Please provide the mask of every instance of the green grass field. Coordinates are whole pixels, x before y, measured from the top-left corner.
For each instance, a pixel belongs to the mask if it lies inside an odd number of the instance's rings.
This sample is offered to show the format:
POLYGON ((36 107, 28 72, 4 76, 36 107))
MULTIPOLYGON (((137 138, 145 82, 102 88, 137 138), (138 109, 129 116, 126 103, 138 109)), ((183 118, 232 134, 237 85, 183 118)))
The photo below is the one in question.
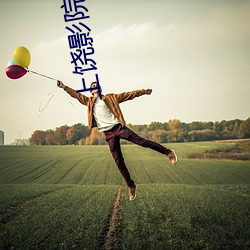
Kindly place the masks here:
POLYGON ((198 143, 188 143, 168 144, 167 146, 176 150, 180 162, 175 166, 171 166, 166 156, 161 155, 153 151, 133 145, 122 145, 125 160, 132 176, 138 186, 137 199, 131 203, 128 199, 128 191, 106 145, 102 146, 32 146, 22 147, 8 146, 0 147, 0 249, 104 249, 105 239, 118 189, 122 185, 122 194, 120 206, 121 210, 112 249, 250 249, 250 161, 212 160, 202 160, 188 159, 184 156, 190 153, 197 153, 218 148, 224 149, 233 145, 228 142, 200 142, 198 143))

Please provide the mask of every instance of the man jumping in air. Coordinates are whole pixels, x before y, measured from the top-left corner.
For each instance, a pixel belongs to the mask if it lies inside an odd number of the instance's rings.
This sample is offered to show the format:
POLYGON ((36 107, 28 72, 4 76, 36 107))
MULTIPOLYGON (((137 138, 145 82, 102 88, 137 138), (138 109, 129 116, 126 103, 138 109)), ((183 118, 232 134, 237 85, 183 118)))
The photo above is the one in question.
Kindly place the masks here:
POLYGON ((64 85, 62 81, 57 81, 57 86, 64 89, 67 93, 84 105, 88 106, 88 122, 89 130, 96 126, 99 131, 104 133, 112 155, 117 166, 129 188, 129 199, 133 201, 136 197, 136 186, 134 182, 131 178, 123 157, 120 144, 120 139, 124 139, 143 147, 149 148, 165 155, 168 157, 172 165, 177 164, 177 157, 174 151, 164 147, 160 144, 152 141, 144 139, 125 126, 126 124, 121 110, 119 104, 126 101, 131 100, 144 94, 149 95, 152 93, 152 89, 130 91, 119 94, 110 94, 99 96, 102 91, 101 87, 97 88, 97 82, 93 82, 90 86, 92 97, 87 97, 80 93, 78 93, 70 87, 64 85))

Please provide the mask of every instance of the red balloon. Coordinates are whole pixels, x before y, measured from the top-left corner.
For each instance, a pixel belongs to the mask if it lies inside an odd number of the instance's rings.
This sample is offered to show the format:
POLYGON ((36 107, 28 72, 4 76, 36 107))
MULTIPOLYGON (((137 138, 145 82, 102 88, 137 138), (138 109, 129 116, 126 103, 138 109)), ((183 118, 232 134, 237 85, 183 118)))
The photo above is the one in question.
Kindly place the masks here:
POLYGON ((8 66, 6 70, 6 74, 9 78, 13 79, 17 79, 22 77, 23 76, 27 73, 27 70, 24 68, 18 65, 11 65, 9 66, 8 66))

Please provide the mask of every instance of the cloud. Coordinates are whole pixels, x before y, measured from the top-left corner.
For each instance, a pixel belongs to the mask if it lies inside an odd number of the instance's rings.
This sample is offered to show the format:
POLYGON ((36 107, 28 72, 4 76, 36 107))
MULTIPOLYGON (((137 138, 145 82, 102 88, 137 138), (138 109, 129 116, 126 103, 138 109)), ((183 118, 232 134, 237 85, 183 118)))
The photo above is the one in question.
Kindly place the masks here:
POLYGON ((143 23, 141 24, 135 24, 131 25, 119 24, 109 28, 99 33, 95 36, 96 40, 100 43, 105 46, 111 46, 117 44, 117 42, 122 42, 123 44, 126 42, 132 42, 136 40, 134 39, 139 39, 143 36, 147 35, 151 31, 155 24, 151 23, 143 23))
POLYGON ((67 47, 67 39, 66 35, 63 35, 63 36, 56 39, 47 40, 43 40, 41 41, 32 48, 33 62, 34 65, 45 67, 52 64, 55 66, 59 63, 58 62, 62 63, 69 53, 69 49, 67 47))
POLYGON ((94 35, 94 45, 98 54, 98 56, 102 61, 102 57, 108 60, 113 59, 118 60, 122 60, 136 57, 133 55, 138 55, 140 51, 146 47, 148 48, 153 47, 151 33, 155 27, 153 23, 144 23, 142 24, 137 24, 129 25, 119 24, 109 28, 100 33, 94 35))

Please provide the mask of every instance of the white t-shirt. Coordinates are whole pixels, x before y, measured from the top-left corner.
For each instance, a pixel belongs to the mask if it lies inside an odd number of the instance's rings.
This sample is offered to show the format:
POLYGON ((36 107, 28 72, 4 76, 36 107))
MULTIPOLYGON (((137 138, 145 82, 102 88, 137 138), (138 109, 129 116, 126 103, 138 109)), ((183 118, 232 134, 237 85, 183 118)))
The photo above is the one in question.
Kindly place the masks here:
POLYGON ((98 97, 97 97, 94 104, 93 109, 93 114, 97 124, 98 129, 101 133, 101 131, 106 131, 112 129, 115 125, 119 124, 119 122, 117 118, 115 116, 110 110, 103 100, 102 100, 98 97))

